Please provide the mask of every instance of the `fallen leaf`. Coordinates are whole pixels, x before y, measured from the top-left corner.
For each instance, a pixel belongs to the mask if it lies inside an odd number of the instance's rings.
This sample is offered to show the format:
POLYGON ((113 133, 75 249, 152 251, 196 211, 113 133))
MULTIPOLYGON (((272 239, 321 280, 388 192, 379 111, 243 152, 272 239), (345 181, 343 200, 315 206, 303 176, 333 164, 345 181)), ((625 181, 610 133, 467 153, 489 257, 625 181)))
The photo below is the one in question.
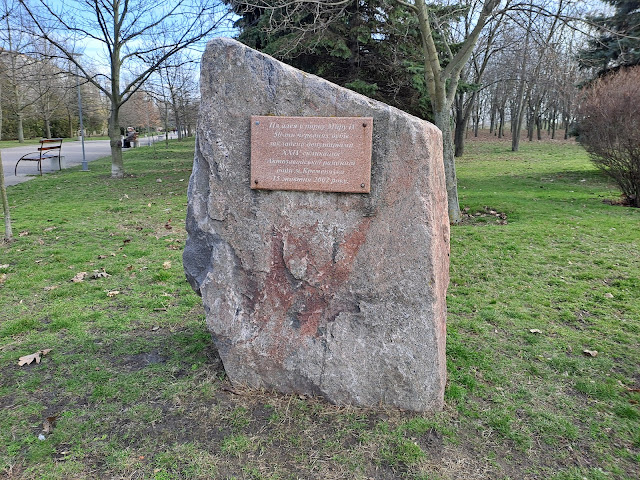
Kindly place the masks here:
POLYGON ((541 330, 537 329, 529 329, 530 333, 537 334, 541 334, 542 332, 541 330))
POLYGON ((108 257, 105 255, 98 255, 97 259, 98 258, 99 259, 104 259, 108 257))
POLYGON ((54 227, 49 227, 44 229, 43 231, 45 232, 49 232, 54 230, 58 227, 52 226, 54 227))
POLYGON ((19 358, 19 366, 28 365, 32 363, 35 359, 35 363, 39 364, 41 360, 41 355, 44 356, 49 353, 52 349, 46 349, 44 350, 40 350, 32 354, 24 356, 19 358))
POLYGON ((0 275, 0 284, 6 283, 5 282, 7 278, 7 274, 3 274, 5 273, 1 274, 0 275))
POLYGON ((58 287, 57 285, 54 285, 50 286, 44 287, 44 291, 51 291, 57 289, 58 287))
POLYGON ((88 272, 78 272, 71 280, 72 282, 76 283, 84 281, 84 280, 88 274, 88 272))
POLYGON ((163 268, 165 269, 169 269, 173 266, 172 265, 171 261, 165 261, 163 264, 163 268))
POLYGON ((151 330, 152 331, 156 331, 160 329, 160 327, 158 326, 153 326, 151 330))
POLYGON ((118 295, 119 293, 120 295, 120 291, 115 290, 113 291, 108 291, 107 294, 108 297, 113 297, 118 295))
POLYGON ((23 231, 19 233, 19 237, 23 237, 28 235, 31 233, 28 231, 23 231))
POLYGON ((8 269, 10 265, 8 264, 2 264, 1 266, 0 264, 0 269, 8 269))
POLYGON ((104 278, 110 277, 111 275, 104 271, 94 270, 91 276, 91 278, 95 279, 104 278))
POLYGON ((58 415, 54 416, 47 417, 43 423, 43 433, 51 433, 53 430, 57 421, 57 416, 58 415))
POLYGON ((584 355, 592 357, 596 357, 598 355, 598 351, 585 349, 584 348, 583 353, 584 355))
POLYGON ((613 294, 612 294, 608 292, 604 294, 604 297, 610 299, 614 298, 613 294))
POLYGON ((162 183, 162 179, 159 178, 155 181, 158 183, 162 183))

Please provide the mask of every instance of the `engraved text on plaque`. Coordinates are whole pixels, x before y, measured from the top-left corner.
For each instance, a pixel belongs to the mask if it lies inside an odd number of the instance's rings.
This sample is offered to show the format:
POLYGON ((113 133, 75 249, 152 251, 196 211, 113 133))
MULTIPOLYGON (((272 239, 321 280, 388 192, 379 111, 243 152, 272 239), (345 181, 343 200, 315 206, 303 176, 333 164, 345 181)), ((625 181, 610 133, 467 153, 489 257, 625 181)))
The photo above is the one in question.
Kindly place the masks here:
POLYGON ((370 193, 372 139, 373 119, 369 117, 297 117, 251 116, 251 188, 255 189, 316 191, 362 193, 370 193))

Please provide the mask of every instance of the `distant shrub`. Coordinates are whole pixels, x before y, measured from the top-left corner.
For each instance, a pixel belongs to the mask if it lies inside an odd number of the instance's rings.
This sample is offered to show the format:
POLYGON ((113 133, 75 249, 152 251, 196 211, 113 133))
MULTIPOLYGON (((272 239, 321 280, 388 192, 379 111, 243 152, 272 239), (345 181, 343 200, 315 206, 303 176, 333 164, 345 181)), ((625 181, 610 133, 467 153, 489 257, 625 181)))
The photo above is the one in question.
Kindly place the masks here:
POLYGON ((640 207, 640 66, 628 69, 621 70, 609 76, 597 80, 584 91, 579 112, 578 139, 588 152, 594 164, 617 183, 631 206, 640 207))

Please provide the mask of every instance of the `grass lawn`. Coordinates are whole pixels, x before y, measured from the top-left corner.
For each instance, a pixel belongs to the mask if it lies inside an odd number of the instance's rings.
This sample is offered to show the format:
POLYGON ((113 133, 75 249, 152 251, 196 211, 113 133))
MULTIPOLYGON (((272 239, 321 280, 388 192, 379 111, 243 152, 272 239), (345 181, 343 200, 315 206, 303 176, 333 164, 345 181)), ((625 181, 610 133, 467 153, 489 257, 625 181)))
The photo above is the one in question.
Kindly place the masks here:
POLYGON ((127 178, 112 181, 107 161, 92 162, 88 173, 74 169, 50 174, 8 189, 16 241, 0 249, 0 477, 26 479, 378 479, 536 479, 575 480, 636 479, 640 466, 640 210, 605 204, 619 194, 590 164, 583 150, 570 142, 523 143, 520 153, 510 153, 508 142, 470 141, 467 156, 457 162, 460 199, 468 214, 463 225, 452 227, 451 282, 448 298, 448 380, 445 411, 434 415, 418 415, 385 408, 371 409, 331 406, 317 399, 235 389, 229 383, 209 337, 200 300, 185 281, 180 258, 185 239, 186 190, 193 156, 192 142, 140 148, 126 155, 127 178), (17 365, 20 357, 50 348, 39 364, 17 365))

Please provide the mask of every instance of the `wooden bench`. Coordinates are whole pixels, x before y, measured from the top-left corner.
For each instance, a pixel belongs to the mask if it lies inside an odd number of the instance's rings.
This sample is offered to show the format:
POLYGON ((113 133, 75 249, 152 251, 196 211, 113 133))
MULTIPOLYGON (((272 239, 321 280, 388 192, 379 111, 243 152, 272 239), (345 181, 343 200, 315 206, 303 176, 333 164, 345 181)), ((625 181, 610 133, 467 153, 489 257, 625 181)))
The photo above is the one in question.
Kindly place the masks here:
POLYGON ((60 170, 61 170, 61 149, 63 138, 54 138, 50 139, 40 139, 40 146, 37 152, 31 152, 24 155, 17 161, 13 174, 17 176, 17 166, 22 161, 34 161, 38 162, 38 170, 41 176, 42 174, 42 161, 44 160, 57 158, 60 170))

